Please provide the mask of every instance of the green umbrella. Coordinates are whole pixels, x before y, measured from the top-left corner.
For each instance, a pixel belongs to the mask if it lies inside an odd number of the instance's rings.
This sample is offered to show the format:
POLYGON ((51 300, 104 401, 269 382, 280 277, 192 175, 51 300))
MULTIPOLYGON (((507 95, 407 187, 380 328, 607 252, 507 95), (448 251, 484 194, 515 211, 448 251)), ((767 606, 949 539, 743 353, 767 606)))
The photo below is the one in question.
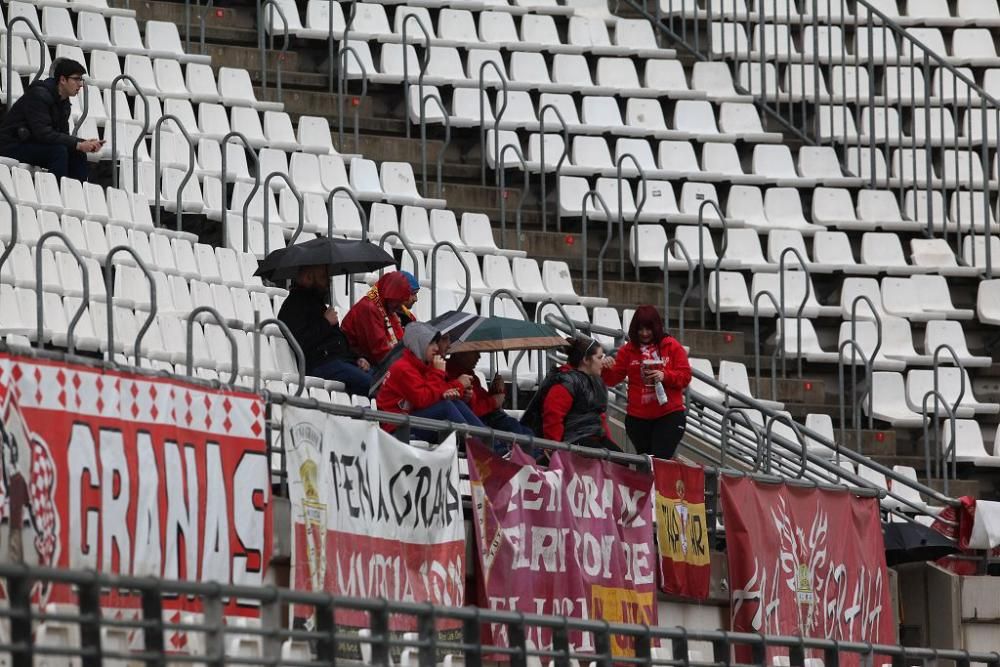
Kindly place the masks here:
POLYGON ((452 340, 448 353, 469 351, 490 352, 510 350, 537 350, 564 346, 567 342, 549 325, 505 317, 481 317, 458 311, 449 311, 428 322, 452 340))

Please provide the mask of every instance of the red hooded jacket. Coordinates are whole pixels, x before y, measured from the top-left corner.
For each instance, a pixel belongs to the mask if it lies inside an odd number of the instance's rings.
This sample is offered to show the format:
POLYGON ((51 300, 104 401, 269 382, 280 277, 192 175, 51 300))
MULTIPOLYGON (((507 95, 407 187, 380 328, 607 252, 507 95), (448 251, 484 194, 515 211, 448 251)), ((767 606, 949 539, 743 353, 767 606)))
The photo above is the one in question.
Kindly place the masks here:
POLYGON ((664 336, 658 346, 653 345, 637 346, 630 342, 623 345, 616 354, 614 366, 604 371, 602 377, 609 387, 628 379, 627 404, 627 415, 643 419, 655 419, 684 409, 684 390, 690 382, 692 377, 688 356, 681 344, 671 336, 664 336), (642 377, 643 360, 655 358, 654 353, 664 362, 664 378, 663 383, 668 401, 662 405, 658 403, 655 393, 655 387, 646 385, 642 377))
MULTIPOLYGON (((381 411, 405 414, 426 408, 442 400, 444 392, 453 388, 464 392, 464 387, 460 382, 447 380, 444 372, 436 369, 419 358, 409 349, 405 349, 401 357, 392 364, 377 395, 377 406, 381 411)), ((397 426, 384 423, 383 428, 391 433, 397 426)))
POLYGON ((386 300, 402 303, 411 295, 411 288, 407 279, 400 273, 395 271, 383 275, 365 297, 354 304, 341 323, 341 329, 346 335, 354 350, 374 364, 379 364, 403 336, 403 328, 396 312, 387 312, 384 305, 386 300))

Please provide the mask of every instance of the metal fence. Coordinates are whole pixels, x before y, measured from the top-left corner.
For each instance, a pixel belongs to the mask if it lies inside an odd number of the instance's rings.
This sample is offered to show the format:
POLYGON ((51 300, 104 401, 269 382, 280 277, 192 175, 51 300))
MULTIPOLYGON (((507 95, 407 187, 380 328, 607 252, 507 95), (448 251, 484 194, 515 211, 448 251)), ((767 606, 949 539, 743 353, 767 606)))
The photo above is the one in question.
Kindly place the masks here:
POLYGON ((289 665, 349 664, 438 666, 508 663, 513 667, 536 665, 609 667, 613 665, 659 665, 719 667, 737 664, 769 665, 775 653, 789 656, 772 663, 803 667, 818 658, 825 665, 851 664, 904 667, 949 661, 960 667, 976 664, 1000 667, 1000 654, 880 645, 865 643, 612 623, 557 616, 540 616, 470 607, 454 608, 382 600, 340 597, 271 587, 245 587, 112 576, 96 573, 0 565, 0 576, 6 588, 8 604, 0 608, 0 659, 15 667, 37 664, 79 664, 85 667, 110 664, 289 665), (31 590, 37 583, 63 588, 72 602, 39 610, 31 601, 31 590), (226 621, 222 609, 233 598, 257 617, 244 622, 226 621), (292 606, 311 615, 313 622, 295 628, 286 620, 292 606), (348 627, 336 619, 343 612, 360 613, 368 622, 348 627), (129 601, 126 614, 103 603, 112 594, 129 601), (190 612, 172 612, 180 600, 190 612), (401 633, 389 629, 410 626, 414 632, 401 633), (542 644, 531 640, 540 636, 550 639, 542 644), (708 650, 696 653, 692 644, 708 650))

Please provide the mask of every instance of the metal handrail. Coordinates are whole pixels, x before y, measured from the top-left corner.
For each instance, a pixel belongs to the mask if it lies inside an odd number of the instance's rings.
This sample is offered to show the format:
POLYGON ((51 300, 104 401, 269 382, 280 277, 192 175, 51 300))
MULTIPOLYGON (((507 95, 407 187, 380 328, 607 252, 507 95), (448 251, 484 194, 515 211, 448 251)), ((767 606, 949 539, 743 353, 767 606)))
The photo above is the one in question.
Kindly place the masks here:
POLYGON ((670 330, 670 283, 668 263, 671 249, 675 247, 679 248, 684 257, 687 264, 688 276, 688 283, 680 301, 678 317, 679 321, 679 326, 677 339, 683 344, 685 325, 685 310, 690 294, 693 289, 695 267, 687 250, 683 243, 675 236, 664 245, 663 273, 664 311, 664 326, 665 330, 670 330))
POLYGON ((178 232, 182 229, 183 211, 183 191, 194 175, 196 161, 194 143, 189 134, 182 124, 179 118, 172 114, 164 114, 157 121, 154 128, 154 151, 155 155, 154 164, 154 191, 155 225, 160 228, 161 213, 160 198, 162 171, 162 152, 161 131, 163 123, 169 119, 180 131, 188 145, 189 152, 188 167, 183 178, 179 184, 176 195, 176 224, 178 232))
POLYGON ((603 296, 603 257, 612 236, 613 218, 608 207, 601 194, 595 190, 591 190, 584 194, 581 202, 582 218, 581 246, 582 274, 582 283, 583 293, 588 293, 588 243, 589 209, 588 202, 596 202, 600 204, 605 213, 607 225, 606 239, 597 257, 598 273, 598 294, 603 296))
POLYGON ((876 323, 876 333, 877 335, 876 344, 869 356, 868 384, 869 392, 869 403, 868 407, 869 417, 869 429, 873 429, 873 397, 871 391, 873 378, 874 364, 881 349, 883 341, 883 322, 872 300, 867 295, 859 295, 852 301, 851 308, 851 334, 852 340, 856 340, 857 307, 860 302, 866 302, 876 323))
POLYGON ((80 117, 78 117, 73 127, 72 133, 75 137, 89 115, 90 110, 89 95, 85 86, 82 90, 82 98, 81 105, 82 109, 80 117))
MULTIPOLYGON (((812 284, 810 271, 801 253, 795 247, 787 247, 780 252, 779 259, 779 299, 781 307, 778 313, 778 317, 783 317, 785 305, 785 258, 790 253, 796 257, 804 273, 805 289, 802 300, 798 306, 795 315, 797 326, 797 361, 798 377, 802 378, 802 360, 801 347, 802 335, 801 330, 803 313, 810 297, 812 284)), ((783 356, 782 372, 784 378, 786 371, 783 356)))
MULTIPOLYGON (((353 56, 361 72, 362 89, 358 103, 354 107, 354 152, 360 152, 360 123, 359 118, 361 104, 368 94, 369 76, 364 64, 356 50, 348 45, 345 37, 340 53, 341 65, 338 69, 338 141, 341 148, 344 144, 344 97, 347 85, 347 58, 349 54, 353 56)), ((332 3, 337 0, 328 0, 332 3)))
POLYGON ((288 343, 295 355, 299 377, 294 395, 297 397, 301 396, 305 386, 305 358, 301 347, 286 324, 277 318, 268 318, 261 320, 259 311, 255 309, 254 314, 255 321, 253 334, 254 344, 254 365, 253 388, 255 392, 260 390, 261 350, 261 343, 260 339, 265 326, 273 325, 277 327, 288 343))
MULTIPOLYGON (((132 246, 120 245, 111 249, 106 256, 104 271, 105 289, 107 295, 113 295, 112 272, 113 264, 112 259, 118 252, 125 252, 131 255, 136 264, 148 281, 150 298, 150 311, 146 319, 136 335, 134 347, 135 366, 141 366, 141 343, 145 335, 155 320, 158 309, 155 281, 152 274, 138 253, 132 246)), ((114 333, 113 302, 109 297, 106 310, 107 326, 108 361, 114 361, 114 333)))
POLYGON ((764 448, 763 434, 758 429, 743 409, 730 406, 723 411, 721 418, 722 422, 719 446, 720 450, 719 467, 725 467, 728 450, 729 438, 729 432, 734 428, 730 425, 733 420, 733 415, 738 416, 748 430, 753 434, 755 441, 755 452, 764 448))
POLYGON ((361 236, 362 240, 368 241, 369 218, 367 213, 352 189, 346 185, 338 185, 329 192, 326 198, 326 206, 328 213, 327 235, 331 237, 334 235, 333 214, 333 201, 337 194, 344 193, 352 202, 358 211, 362 231, 361 236))
POLYGON ((958 394, 954 402, 953 409, 957 412, 964 397, 966 389, 966 370, 955 350, 950 344, 942 343, 935 348, 932 361, 933 371, 934 392, 939 390, 939 370, 941 365, 939 362, 939 355, 943 350, 949 353, 959 371, 960 386, 958 394))
MULTIPOLYGON (((873 427, 873 382, 874 354, 870 355, 866 354, 854 336, 850 339, 846 340, 838 346, 838 370, 839 408, 841 440, 846 440, 847 419, 845 409, 845 349, 850 346, 852 353, 851 368, 852 372, 851 395, 851 402, 855 432, 855 445, 859 454, 861 453, 862 434, 861 424, 862 420, 860 406, 866 395, 869 403, 867 411, 869 419, 869 428, 873 427), (865 368, 865 391, 857 394, 856 361, 859 356, 865 368)), ((839 462, 839 447, 837 457, 839 462)))
POLYGON ((18 23, 26 25, 37 43, 39 51, 39 62, 38 69, 30 83, 34 83, 44 76, 47 47, 45 42, 35 25, 30 22, 25 16, 17 16, 8 20, 6 27, 6 109, 10 109, 12 105, 12 87, 11 83, 13 75, 13 39, 14 35, 12 27, 18 23))
POLYGON ((441 110, 445 133, 445 140, 439 151, 436 167, 437 181, 437 196, 442 197, 444 193, 443 178, 443 165, 446 151, 451 142, 451 120, 439 94, 429 93, 421 98, 419 120, 421 135, 421 161, 423 184, 423 192, 428 192, 427 179, 427 138, 426 105, 429 100, 433 100, 441 110))
POLYGON ((481 185, 486 186, 486 138, 485 105, 484 98, 486 94, 485 79, 485 72, 488 67, 492 67, 499 77, 503 94, 503 103, 494 115, 494 155, 499 156, 500 148, 499 143, 500 122, 508 104, 508 84, 506 76, 499 66, 493 60, 486 60, 480 65, 478 81, 479 97, 479 123, 481 154, 481 185))
MULTIPOLYGON (((83 292, 79 306, 68 324, 67 333, 67 347, 70 354, 75 352, 74 332, 78 323, 89 304, 90 296, 89 273, 82 257, 73 245, 67 235, 60 231, 50 231, 41 235, 36 244, 35 251, 36 325, 37 345, 43 346, 44 318, 43 260, 42 255, 45 243, 51 238, 56 237, 64 244, 66 249, 74 258, 80 267, 83 292)), ((110 297, 108 304, 109 313, 112 307, 110 297)))
MULTIPOLYGON (((705 208, 710 206, 714 209, 721 223, 723 230, 723 242, 722 253, 717 255, 716 266, 716 271, 721 271, 721 263, 727 248, 728 226, 726 219, 717 203, 713 200, 707 199, 699 204, 697 228, 699 240, 699 284, 702 288, 700 292, 700 325, 703 330, 706 326, 705 318, 707 294, 705 292, 704 234, 708 227, 704 217, 705 208)), ((719 307, 721 300, 721 281, 717 278, 716 282, 715 299, 717 305, 716 312, 716 330, 721 332, 721 311, 719 307)))
MULTIPOLYGON (((498 298, 503 297, 509 298, 517 307, 526 321, 531 321, 520 298, 509 289, 503 288, 499 288, 491 293, 487 302, 483 303, 488 306, 488 312, 490 317, 495 316, 495 305, 498 298)), ((496 355, 500 352, 492 352, 490 355, 490 371, 492 377, 496 372, 496 355)), ((517 398, 517 391, 516 375, 511 376, 515 379, 512 382, 512 404, 516 406, 517 398)), ((516 371, 512 368, 512 375, 516 371)))
MULTIPOLYGON (((334 93, 334 72, 336 68, 336 64, 334 44, 333 15, 332 7, 334 4, 341 5, 340 0, 327 0, 330 5, 328 12, 328 17, 329 23, 327 40, 328 46, 329 88, 330 93, 334 93)), ((347 18, 345 22, 345 28, 342 34, 340 42, 343 48, 349 48, 349 33, 352 27, 356 16, 357 0, 349 0, 350 4, 350 10, 347 18)), ((342 116, 342 106, 338 106, 339 114, 342 116)), ((338 93, 338 98, 343 99, 342 91, 338 93)), ((338 73, 338 79, 342 74, 338 73)))
MULTIPOLYGON (((383 233, 378 242, 378 246, 384 249, 386 241, 394 238, 398 240, 402 246, 404 251, 410 256, 412 265, 412 272, 415 278, 419 281, 420 276, 419 265, 416 252, 412 247, 406 237, 399 231, 390 230, 383 233)), ((385 267, 381 267, 378 271, 379 279, 384 275, 385 267)))
POLYGON ((5 244, 0 243, 4 246, 0 254, 0 276, 9 257, 14 250, 17 243, 19 230, 19 218, 16 201, 11 195, 4 184, 0 181, 0 196, 6 203, 9 211, 10 217, 11 232, 9 241, 5 244))
POLYGON ((506 176, 505 157, 508 150, 513 150, 521 165, 522 169, 523 182, 516 211, 515 222, 516 245, 519 250, 522 244, 521 232, 522 222, 522 209, 530 187, 527 164, 519 146, 512 144, 506 144, 500 150, 496 167, 499 175, 499 185, 498 194, 501 218, 501 236, 503 245, 507 246, 506 227, 506 201, 508 194, 506 187, 506 176))
MULTIPOLYGON (((252 194, 260 187, 260 167, 259 158, 245 135, 235 130, 226 134, 220 142, 221 158, 220 189, 220 205, 222 209, 223 232, 223 247, 230 247, 228 216, 229 207, 226 202, 228 154, 227 146, 231 139, 237 139, 243 145, 245 152, 251 154, 255 169, 255 185, 252 194)), ((243 239, 243 253, 249 252, 249 239, 245 225, 243 239)), ((244 220, 246 219, 245 212, 247 207, 244 207, 244 220)))
POLYGON ((777 299, 770 290, 762 290, 753 297, 753 318, 755 369, 755 395, 761 395, 760 384, 762 380, 760 365, 761 342, 760 337, 760 302, 763 297, 767 297, 775 308, 778 318, 779 327, 781 331, 781 343, 776 345, 771 355, 772 366, 771 371, 771 400, 777 400, 777 359, 779 355, 784 362, 784 337, 786 331, 783 325, 784 318, 777 299))
MULTIPOLYGON (((206 26, 208 13, 213 9, 214 4, 214 0, 207 0, 205 7, 199 18, 199 54, 205 55, 206 49, 206 26)), ((186 19, 188 26, 188 41, 186 50, 190 51, 189 19, 186 19)))
MULTIPOLYGON (((276 74, 276 86, 277 102, 282 102, 282 71, 289 44, 289 24, 284 12, 276 0, 264 0, 259 6, 259 16, 263 19, 263 11, 268 9, 272 11, 267 21, 259 20, 257 29, 262 32, 266 29, 270 42, 269 52, 274 52, 274 35, 270 28, 273 12, 276 8, 283 25, 283 40, 282 47, 277 57, 276 74)), ((262 53, 261 91, 266 93, 268 82, 266 59, 266 53, 262 53)), ((264 43, 261 41, 261 49, 264 43)))
POLYGON ((430 253, 431 291, 431 317, 436 317, 437 313, 436 309, 437 301, 436 297, 437 275, 437 254, 442 247, 446 247, 450 248, 462 266, 465 273, 465 288, 462 300, 458 305, 457 310, 462 312, 471 295, 471 273, 468 265, 456 245, 448 241, 440 241, 433 246, 430 253))
POLYGON ((542 216, 542 231, 547 233, 547 207, 545 145, 546 127, 544 123, 546 113, 550 111, 555 113, 561 127, 561 132, 563 139, 563 150, 555 168, 556 229, 561 233, 561 211, 559 203, 560 185, 560 171, 569 154, 569 145, 570 141, 568 125, 560 111, 555 105, 550 103, 543 106, 538 115, 539 122, 540 180, 542 216))
POLYGON ((955 410, 947 402, 944 396, 936 388, 925 393, 922 402, 925 469, 929 477, 933 474, 941 474, 943 481, 943 493, 949 493, 947 457, 952 456, 954 465, 956 437, 956 419, 955 410), (933 469, 931 465, 930 444, 928 425, 931 420, 940 423, 939 405, 944 408, 950 423, 950 441, 947 450, 942 449, 939 441, 941 432, 939 426, 934 429, 936 443, 940 449, 939 454, 935 459, 933 469), (927 410, 928 399, 934 397, 934 412, 930 415, 927 410))
MULTIPOLYGON (((423 100, 424 81, 430 57, 431 38, 430 32, 419 15, 411 12, 403 18, 401 29, 401 42, 403 65, 404 100, 408 103, 410 86, 409 79, 409 68, 407 48, 409 44, 407 27, 411 21, 415 21, 422 32, 425 40, 418 78, 418 97, 423 100)), ((410 139, 411 133, 410 124, 406 122, 406 137, 410 139)))
POLYGON ((785 422, 795 434, 801 449, 801 466, 795 478, 801 479, 805 473, 808 463, 807 441, 800 429, 799 425, 786 414, 777 413, 768 417, 764 433, 764 439, 766 455, 759 449, 753 470, 758 471, 762 458, 765 472, 770 472, 771 460, 770 455, 774 424, 779 421, 785 422))
POLYGON ((117 145, 117 131, 118 127, 117 116, 117 88, 119 82, 124 81, 130 82, 137 96, 141 98, 144 104, 143 127, 133 144, 132 159, 133 192, 139 192, 139 164, 138 155, 139 147, 149 131, 150 108, 148 97, 141 89, 136 79, 130 75, 122 73, 113 79, 110 87, 111 101, 111 116, 109 120, 111 124, 111 158, 113 165, 112 182, 114 187, 120 187, 117 145))
POLYGON ((635 280, 639 281, 638 246, 638 234, 637 227, 642 210, 645 205, 647 197, 648 183, 644 169, 633 153, 623 153, 616 161, 616 187, 618 198, 618 218, 622 236, 620 240, 620 280, 624 281, 624 245, 625 241, 624 232, 623 189, 623 165, 626 160, 630 160, 634 165, 639 175, 642 194, 640 201, 636 205, 636 209, 632 219, 632 249, 635 260, 634 266, 635 280))
MULTIPOLYGON (((544 306, 550 305, 555 306, 564 323, 567 325, 568 330, 564 330, 570 337, 571 339, 577 336, 577 327, 575 321, 570 318, 563 304, 556 301, 550 296, 536 304, 535 321, 539 322, 543 322, 558 328, 558 324, 553 315, 547 314, 543 315, 544 306)), ((545 351, 539 351, 537 375, 539 385, 543 381, 545 366, 544 361, 545 351)))
MULTIPOLYGON (((264 254, 269 254, 269 238, 270 214, 269 197, 271 193, 270 183, 275 177, 284 181, 287 187, 296 199, 298 206, 298 214, 296 228, 285 246, 289 247, 295 244, 303 230, 305 212, 304 199, 286 172, 271 172, 265 179, 262 187, 265 201, 263 202, 264 254)), ((247 208, 245 204, 244 213, 244 238, 248 236, 248 221, 246 215, 247 208)))
POLYGON ((229 340, 231 347, 231 373, 228 385, 235 385, 239 370, 238 361, 238 350, 235 338, 221 314, 212 306, 203 305, 195 308, 190 312, 187 319, 186 376, 193 377, 193 327, 196 316, 204 313, 211 316, 229 340))

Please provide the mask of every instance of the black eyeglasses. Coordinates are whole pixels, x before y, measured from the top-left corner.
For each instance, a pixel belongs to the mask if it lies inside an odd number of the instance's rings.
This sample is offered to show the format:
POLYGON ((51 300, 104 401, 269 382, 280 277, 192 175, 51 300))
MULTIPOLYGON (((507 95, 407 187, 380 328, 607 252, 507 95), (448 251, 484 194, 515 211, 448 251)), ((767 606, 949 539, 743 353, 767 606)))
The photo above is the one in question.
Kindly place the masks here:
POLYGON ((85 77, 81 76, 69 76, 68 79, 75 81, 79 83, 83 83, 85 77))

